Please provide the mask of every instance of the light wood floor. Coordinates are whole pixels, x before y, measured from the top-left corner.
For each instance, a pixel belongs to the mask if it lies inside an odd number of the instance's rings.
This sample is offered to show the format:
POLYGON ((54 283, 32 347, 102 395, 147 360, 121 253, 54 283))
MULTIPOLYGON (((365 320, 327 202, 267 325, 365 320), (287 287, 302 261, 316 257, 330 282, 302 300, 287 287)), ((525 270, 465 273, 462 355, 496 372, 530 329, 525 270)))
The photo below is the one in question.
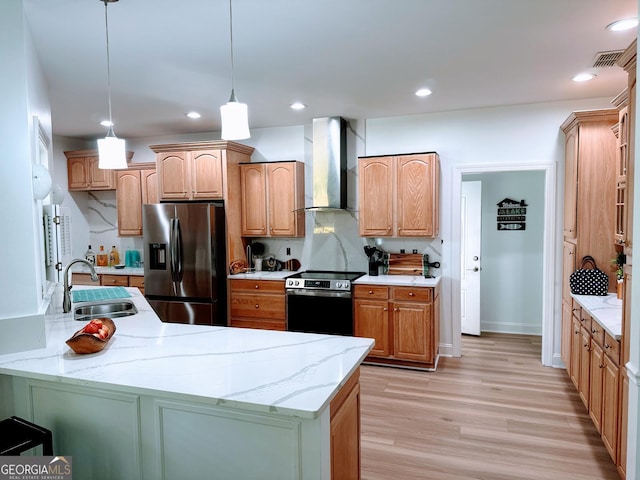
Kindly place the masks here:
POLYGON ((481 337, 463 337, 463 356, 459 358, 441 358, 437 372, 423 372, 365 365, 361 368, 362 480, 462 480, 466 479, 499 480, 557 480, 619 479, 616 469, 565 370, 541 366, 540 337, 483 333, 481 337))

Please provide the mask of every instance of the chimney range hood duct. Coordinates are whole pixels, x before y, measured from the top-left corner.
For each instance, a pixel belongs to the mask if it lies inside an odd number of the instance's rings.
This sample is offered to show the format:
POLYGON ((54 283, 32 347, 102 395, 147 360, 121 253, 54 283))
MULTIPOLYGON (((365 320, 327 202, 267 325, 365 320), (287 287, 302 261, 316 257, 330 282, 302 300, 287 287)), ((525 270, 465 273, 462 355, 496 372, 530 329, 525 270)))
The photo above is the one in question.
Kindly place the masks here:
POLYGON ((347 165, 346 142, 346 121, 340 117, 313 118, 313 148, 312 171, 313 204, 308 210, 324 210, 347 209, 347 196, 346 179, 347 165))

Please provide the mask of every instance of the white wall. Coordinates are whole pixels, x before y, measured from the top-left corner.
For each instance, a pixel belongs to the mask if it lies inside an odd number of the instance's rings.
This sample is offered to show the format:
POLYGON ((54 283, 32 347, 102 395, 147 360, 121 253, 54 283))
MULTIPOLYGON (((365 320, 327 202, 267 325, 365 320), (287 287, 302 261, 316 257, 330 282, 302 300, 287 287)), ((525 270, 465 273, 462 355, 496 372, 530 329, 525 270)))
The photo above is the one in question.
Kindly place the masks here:
POLYGON ((0 277, 0 289, 3 293, 3 301, 0 307, 0 318, 32 314, 38 311, 42 303, 40 262, 32 260, 40 257, 39 206, 33 199, 31 179, 31 167, 34 151, 33 115, 37 115, 45 131, 51 132, 50 108, 44 81, 31 42, 28 27, 24 21, 21 1, 3 2, 0 8, 0 62, 6 66, 11 65, 11 74, 0 75, 0 91, 2 95, 2 108, 0 112, 0 142, 3 146, 3 158, 0 162, 0 185, 3 195, 5 208, 0 209, 0 222, 4 227, 0 251, 0 263, 4 272, 12 272, 0 277))
POLYGON ((481 331, 522 334, 542 334, 543 233, 544 225, 544 172, 498 172, 464 176, 463 180, 482 181, 481 286, 481 331), (497 203, 506 198, 518 201, 524 199, 527 204, 526 229, 521 231, 497 230, 497 203))

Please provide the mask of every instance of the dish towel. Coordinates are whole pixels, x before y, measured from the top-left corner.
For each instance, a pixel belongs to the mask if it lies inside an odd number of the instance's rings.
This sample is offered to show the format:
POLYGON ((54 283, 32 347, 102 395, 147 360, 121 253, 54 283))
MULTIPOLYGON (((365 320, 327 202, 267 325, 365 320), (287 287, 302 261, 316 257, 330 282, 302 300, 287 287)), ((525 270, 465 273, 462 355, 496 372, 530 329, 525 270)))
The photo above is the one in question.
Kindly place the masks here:
POLYGON ((110 287, 108 288, 78 290, 72 290, 72 299, 74 303, 81 302, 85 302, 105 300, 121 298, 127 298, 131 296, 124 287, 110 287))

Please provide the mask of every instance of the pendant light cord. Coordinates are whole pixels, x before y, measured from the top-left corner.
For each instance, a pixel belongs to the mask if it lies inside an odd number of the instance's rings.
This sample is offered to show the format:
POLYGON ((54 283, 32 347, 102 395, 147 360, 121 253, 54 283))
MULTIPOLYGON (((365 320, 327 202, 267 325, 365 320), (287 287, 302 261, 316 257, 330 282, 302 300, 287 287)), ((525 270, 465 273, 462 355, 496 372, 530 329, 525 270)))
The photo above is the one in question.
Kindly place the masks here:
POLYGON ((233 31, 232 8, 232 0, 229 0, 229 9, 230 31, 230 48, 231 70, 232 96, 235 102, 234 85, 234 66, 233 31))
POLYGON ((107 71, 108 95, 108 104, 110 128, 111 130, 113 126, 112 118, 111 95, 110 65, 109 37, 108 20, 108 0, 104 0, 105 10, 105 20, 106 42, 107 71))

